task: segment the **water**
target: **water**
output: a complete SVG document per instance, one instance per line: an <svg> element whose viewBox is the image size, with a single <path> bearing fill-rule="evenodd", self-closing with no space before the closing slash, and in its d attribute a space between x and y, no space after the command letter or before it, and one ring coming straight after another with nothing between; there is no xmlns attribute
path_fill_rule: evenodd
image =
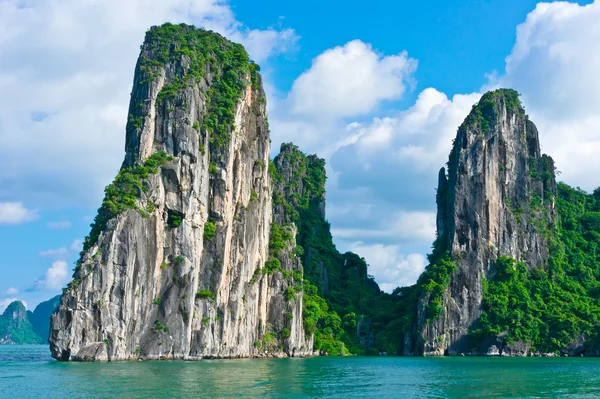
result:
<svg viewBox="0 0 600 399"><path fill-rule="evenodd" d="M600 397L600 359L588 358L475 358L463 357L441 358L374 357L326 357L306 359L275 359L215 360L195 362L158 361L118 363L59 363L51 360L47 346L0 346L0 398L7 398L232 398L512 398L595 398Z"/></svg>

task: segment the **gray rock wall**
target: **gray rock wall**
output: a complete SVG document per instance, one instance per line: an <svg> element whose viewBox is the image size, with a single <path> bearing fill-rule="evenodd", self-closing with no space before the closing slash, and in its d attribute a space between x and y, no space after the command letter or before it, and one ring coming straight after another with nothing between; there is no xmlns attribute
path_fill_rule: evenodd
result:
<svg viewBox="0 0 600 399"><path fill-rule="evenodd" d="M130 360L140 358L192 359L267 356L303 356L312 354L312 338L305 337L302 321L302 294L287 302L283 296L287 284L281 273L266 275L255 273L267 261L272 208L272 190L268 170L270 143L264 96L261 85L253 88L249 76L245 76L246 87L235 108L235 122L228 143L219 148L210 145L210 134L199 128L206 114L209 91L214 84L212 71L208 67L203 81L184 88L176 101L157 102L157 95L190 61L183 56L160 69L160 75L150 82L138 63L134 79L130 110L143 103L146 111L141 129L130 129L135 114L129 118L124 168L140 164L155 152L163 151L173 156L156 175L149 175L139 193L137 206L146 212L131 209L112 219L95 244L84 253L74 281L62 296L60 305L52 319L50 340L52 355L59 360ZM203 237L207 222L216 225L216 234L211 240ZM274 344L262 345L266 334L277 339ZM154 57L146 44L140 57ZM178 227L169 222L174 216L182 219ZM291 335L287 338L280 335L286 325ZM290 260L289 269L302 267Z"/></svg>
<svg viewBox="0 0 600 399"><path fill-rule="evenodd" d="M448 163L448 171L442 168L439 178L437 228L442 247L449 252L458 269L452 278L443 300L444 311L439 319L426 323L425 316L428 297L422 296L419 302L416 340L407 336L407 348L416 343L415 353L430 355L470 353L484 354L488 348L474 348L468 341L469 328L476 328L481 313L482 291L482 278L493 279L495 260L500 256L508 256L525 262L530 269L544 267L549 254L543 230L550 228L556 219L553 199L556 193L553 161L541 153L537 128L528 119L520 105L508 104L506 91L500 90L485 95L458 131Z"/></svg>

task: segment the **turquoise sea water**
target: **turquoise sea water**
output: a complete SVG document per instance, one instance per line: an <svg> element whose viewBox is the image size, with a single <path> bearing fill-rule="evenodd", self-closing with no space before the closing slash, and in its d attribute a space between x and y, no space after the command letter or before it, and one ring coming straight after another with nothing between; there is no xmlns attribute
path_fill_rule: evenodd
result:
<svg viewBox="0 0 600 399"><path fill-rule="evenodd" d="M600 398L600 359L588 358L471 358L467 357L423 358L395 357L325 357L306 359L211 360L196 362L175 362L165 361L98 363L58 363L51 359L47 346L0 346L0 398L7 398L290 398L546 398L550 397L573 398Z"/></svg>

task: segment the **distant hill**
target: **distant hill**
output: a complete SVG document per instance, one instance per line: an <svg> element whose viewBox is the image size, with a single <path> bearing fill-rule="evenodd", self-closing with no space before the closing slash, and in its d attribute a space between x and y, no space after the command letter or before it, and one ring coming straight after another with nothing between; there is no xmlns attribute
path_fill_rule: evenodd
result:
<svg viewBox="0 0 600 399"><path fill-rule="evenodd" d="M52 314L58 306L60 302L60 295L57 295L49 300L41 303L37 306L33 312L28 311L28 317L33 327L34 332L43 339L43 343L47 342L49 336L50 318Z"/></svg>
<svg viewBox="0 0 600 399"><path fill-rule="evenodd" d="M11 303L0 317L0 344L42 344L47 343L49 335L49 328L51 315L59 304L60 295L47 301L40 303L33 312L27 310L21 301L15 301Z"/></svg>

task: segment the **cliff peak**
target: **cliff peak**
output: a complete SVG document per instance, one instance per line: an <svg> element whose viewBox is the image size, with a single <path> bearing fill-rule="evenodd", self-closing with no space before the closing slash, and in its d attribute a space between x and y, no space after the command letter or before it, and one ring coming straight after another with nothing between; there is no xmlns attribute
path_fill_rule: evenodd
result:
<svg viewBox="0 0 600 399"><path fill-rule="evenodd" d="M547 234L556 222L555 204L556 186L553 160L549 157L541 154L537 128L528 118L519 100L517 92L511 89L498 89L484 94L459 128L447 164L447 177L444 167L440 170L437 194L437 239L429 268L439 272L426 274L425 279L431 279L435 284L423 283L427 287L440 286L435 290L425 289L419 307L418 329L421 333L422 348L416 350L427 354L464 353L472 350L468 340L469 330L476 327L481 313L484 280L493 278L496 272L496 260L500 257L510 257L523 262L530 268L545 268L549 255Z"/></svg>
<svg viewBox="0 0 600 399"><path fill-rule="evenodd" d="M258 66L251 61L243 47L213 32L186 25L165 24L149 30L142 45L135 71L125 138L126 155L121 169L114 182L105 189L105 197L85 244L72 281L62 295L59 307L53 317L50 338L52 355L59 360L122 360L144 358L194 359L276 355L302 356L312 353L312 340L304 331L302 321L302 293L291 288L293 271L301 267L297 261L278 268L271 247L270 236L289 236L272 226L271 181L268 171L270 144L265 98Z"/></svg>

